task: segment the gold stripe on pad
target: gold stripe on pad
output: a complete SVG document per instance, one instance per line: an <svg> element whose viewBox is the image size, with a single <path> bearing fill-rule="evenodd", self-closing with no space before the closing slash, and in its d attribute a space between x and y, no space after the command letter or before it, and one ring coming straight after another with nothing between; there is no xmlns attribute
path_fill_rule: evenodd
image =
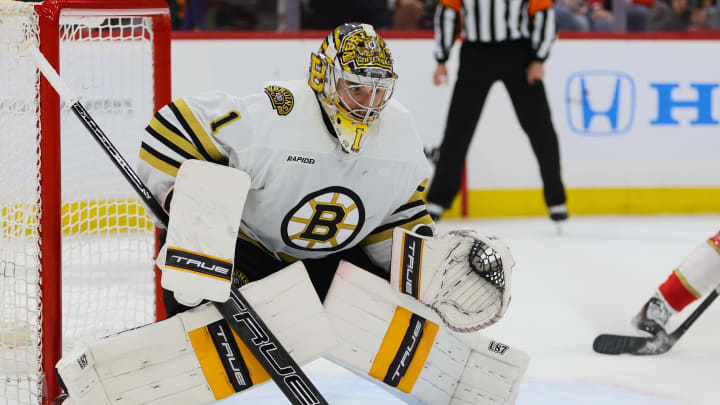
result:
<svg viewBox="0 0 720 405"><path fill-rule="evenodd" d="M397 306L395 312L379 349L374 359L370 370L368 374L372 377L382 382L385 378L388 372L389 368L395 357L399 349L410 323L412 312L402 307Z"/></svg>
<svg viewBox="0 0 720 405"><path fill-rule="evenodd" d="M418 346L405 374L401 379L396 388L405 393L410 393L418 377L424 366L428 356L432 348L439 329L438 325L426 319L423 334L418 344Z"/></svg>
<svg viewBox="0 0 720 405"><path fill-rule="evenodd" d="M233 330L233 336L242 356L249 373L253 386L270 380L270 376L244 343Z"/></svg>
<svg viewBox="0 0 720 405"><path fill-rule="evenodd" d="M219 151L201 124L194 115L184 99L180 98L174 101L174 103L204 148L213 160L217 163L227 163L228 159Z"/></svg>
<svg viewBox="0 0 720 405"><path fill-rule="evenodd" d="M202 327L189 332L188 336L193 347L197 358L200 364L208 384L210 387L216 400L225 398L235 393L232 385L230 382L215 346L209 333L206 327Z"/></svg>

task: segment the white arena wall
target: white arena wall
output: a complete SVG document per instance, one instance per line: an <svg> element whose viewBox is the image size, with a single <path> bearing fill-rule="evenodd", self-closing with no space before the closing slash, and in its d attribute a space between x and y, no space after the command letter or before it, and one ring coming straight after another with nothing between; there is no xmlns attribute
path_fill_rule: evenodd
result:
<svg viewBox="0 0 720 405"><path fill-rule="evenodd" d="M546 86L561 149L563 171L571 214L626 214L720 212L720 71L720 39L678 39L561 39L556 43L546 64ZM539 173L529 143L516 120L509 97L503 86L498 83L491 90L467 158L467 194L464 210L468 216L498 216L545 215ZM264 81L305 78L310 52L319 46L322 35L298 39L211 38L176 36L172 43L172 80L173 98L210 89L219 89L239 95L262 91ZM436 146L441 138L457 65L457 45L449 62L450 86L434 87L431 80L435 64L432 56L433 42L429 37L404 38L388 35L387 40L395 59L399 80L395 97L408 107L415 117L415 124L428 147ZM452 212L460 213L462 205L459 198Z"/></svg>

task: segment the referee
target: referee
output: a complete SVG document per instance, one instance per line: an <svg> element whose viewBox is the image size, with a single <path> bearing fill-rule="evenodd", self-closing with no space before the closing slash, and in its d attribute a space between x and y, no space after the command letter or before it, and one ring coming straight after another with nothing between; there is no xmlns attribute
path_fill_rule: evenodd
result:
<svg viewBox="0 0 720 405"><path fill-rule="evenodd" d="M527 135L538 162L544 187L544 197L551 219L558 222L567 219L566 197L561 175L558 141L551 119L550 111L542 79L544 75L543 63L556 36L555 16L551 0L440 0L435 12L434 25L437 67L433 78L435 86L447 82L446 61L457 34L461 30L462 42L458 75L451 101L435 174L428 192L428 210L434 218L439 218L451 204L460 187L462 171L466 154L490 87L497 80L502 81L508 91L519 122Z"/></svg>

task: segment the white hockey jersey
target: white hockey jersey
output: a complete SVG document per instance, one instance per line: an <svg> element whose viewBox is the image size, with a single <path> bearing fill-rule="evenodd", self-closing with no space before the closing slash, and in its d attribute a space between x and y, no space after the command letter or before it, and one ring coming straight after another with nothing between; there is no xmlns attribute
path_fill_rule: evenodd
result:
<svg viewBox="0 0 720 405"><path fill-rule="evenodd" d="M275 257L290 262L300 259L322 257L360 244L374 261L383 268L389 268L392 229L397 226L411 229L420 224L432 224L420 194L431 171L409 112L393 99L370 128L362 153L355 155L344 153L325 122L315 95L304 80L268 84L264 92L240 98L217 92L179 99L160 109L146 129L141 147L138 173L156 197L164 197L172 185L179 166L185 159L201 159L231 166L247 172L252 180L243 214L240 237L247 239Z"/></svg>

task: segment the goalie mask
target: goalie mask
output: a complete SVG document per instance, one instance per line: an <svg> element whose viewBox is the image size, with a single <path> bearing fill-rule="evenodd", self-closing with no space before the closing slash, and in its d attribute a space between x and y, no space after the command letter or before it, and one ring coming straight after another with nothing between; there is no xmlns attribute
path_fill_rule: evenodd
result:
<svg viewBox="0 0 720 405"><path fill-rule="evenodd" d="M319 51L311 54L310 74L308 83L315 92L322 107L330 119L343 151L353 154L360 152L370 126L377 118L392 96L397 76L393 71L393 59L384 41L369 24L347 23L332 31L323 42Z"/></svg>

